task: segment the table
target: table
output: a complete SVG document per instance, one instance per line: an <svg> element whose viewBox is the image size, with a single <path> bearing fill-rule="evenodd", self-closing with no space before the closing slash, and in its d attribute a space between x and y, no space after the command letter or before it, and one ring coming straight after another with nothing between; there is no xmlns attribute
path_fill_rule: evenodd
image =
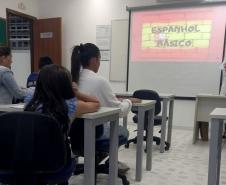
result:
<svg viewBox="0 0 226 185"><path fill-rule="evenodd" d="M208 180L208 185L219 185L220 171L221 154L222 142L223 121L224 120L226 119L226 108L215 108L210 114L211 132L209 154L209 161Z"/></svg>
<svg viewBox="0 0 226 185"><path fill-rule="evenodd" d="M9 112L19 111L23 111L24 108L24 104L11 104L7 105L0 105L0 113Z"/></svg>
<svg viewBox="0 0 226 185"><path fill-rule="evenodd" d="M137 140L136 159L136 171L135 180L137 181L141 181L142 177L142 169L143 145L143 138L144 126L145 112L148 112L148 121L147 132L148 130L147 137L146 145L147 151L146 166L146 170L149 171L151 171L152 165L152 153L153 133L154 119L155 105L156 101L154 100L142 100L142 102L140 103L134 103L131 109L138 112L138 121L137 128L138 126L137 136Z"/></svg>
<svg viewBox="0 0 226 185"><path fill-rule="evenodd" d="M198 138L199 134L199 126L198 122L209 122L209 114L216 108L226 108L226 96L217 95L207 94L198 94L196 97L195 113L194 118L193 137L193 144L195 144Z"/></svg>
<svg viewBox="0 0 226 185"><path fill-rule="evenodd" d="M92 113L84 114L78 117L85 119L84 120L84 131L85 129L84 138L84 184L87 185L94 185L95 183L95 131L96 126L110 121L110 142L109 163L109 179L108 184L111 185L115 185L116 183L116 179L118 175L118 169L117 165L118 161L118 136L119 116L120 108L115 108L101 107L99 111L97 112Z"/></svg>
<svg viewBox="0 0 226 185"><path fill-rule="evenodd" d="M173 112L174 106L174 96L173 94L165 93L160 93L159 95L162 100L162 116L161 133L160 151L162 154L165 150L165 144L166 130L167 116L168 118L168 125L167 142L169 143L169 147L171 145L172 129ZM132 97L133 93L129 92L124 92L122 93L116 93L116 96L119 97ZM123 119L123 126L126 127L127 125L127 117L124 121ZM168 110L168 104L169 106L169 113Z"/></svg>
<svg viewBox="0 0 226 185"><path fill-rule="evenodd" d="M110 142L109 163L109 185L115 185L118 173L118 169L117 165L118 161L118 136L119 114L120 110L119 108L115 108L101 107L97 112L84 114L78 117L84 119L84 175L84 184L87 185L95 185L95 136L96 126L110 121ZM0 105L0 112L2 112L23 111L23 104L21 105Z"/></svg>

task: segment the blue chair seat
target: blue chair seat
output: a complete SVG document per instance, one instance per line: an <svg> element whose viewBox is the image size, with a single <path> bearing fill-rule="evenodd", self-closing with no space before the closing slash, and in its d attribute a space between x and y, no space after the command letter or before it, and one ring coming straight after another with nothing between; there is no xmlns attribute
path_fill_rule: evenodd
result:
<svg viewBox="0 0 226 185"><path fill-rule="evenodd" d="M160 116L155 116L154 121L154 126L161 125L162 121L162 117ZM139 115L135 114L132 119L133 119L134 123L136 123L137 125L138 121L138 116ZM145 124L145 126L145 130L147 126ZM147 120L145 120L145 122L146 124ZM144 118L147 119L147 117ZM168 116L167 119L168 121Z"/></svg>

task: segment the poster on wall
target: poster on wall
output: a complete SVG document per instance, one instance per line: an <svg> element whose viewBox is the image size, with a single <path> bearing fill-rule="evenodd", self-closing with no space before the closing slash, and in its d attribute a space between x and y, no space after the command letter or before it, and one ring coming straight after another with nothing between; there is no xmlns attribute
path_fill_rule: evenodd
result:
<svg viewBox="0 0 226 185"><path fill-rule="evenodd" d="M111 26L109 25L97 25L96 28L96 43L100 50L101 54L101 61L110 61L110 54L111 38Z"/></svg>
<svg viewBox="0 0 226 185"><path fill-rule="evenodd" d="M6 20L4 18L0 18L0 48L2 46L6 46L7 44L7 31Z"/></svg>
<svg viewBox="0 0 226 185"><path fill-rule="evenodd" d="M100 50L101 56L101 61L110 61L110 56L111 58L110 54L110 50Z"/></svg>

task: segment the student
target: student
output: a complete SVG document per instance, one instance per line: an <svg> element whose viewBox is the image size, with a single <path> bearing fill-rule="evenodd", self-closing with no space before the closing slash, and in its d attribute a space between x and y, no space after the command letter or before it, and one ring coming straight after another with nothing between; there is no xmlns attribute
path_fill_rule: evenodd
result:
<svg viewBox="0 0 226 185"><path fill-rule="evenodd" d="M226 63L224 63L223 66L224 66L223 79L221 88L220 95L226 96L226 72L225 74L226 70ZM223 133L223 138L226 138L226 124L225 122L224 135Z"/></svg>
<svg viewBox="0 0 226 185"><path fill-rule="evenodd" d="M14 78L13 73L11 70L12 58L11 51L9 47L0 47L0 104L12 104L13 97L17 98L18 99L23 99L25 95L25 90L22 90L17 84Z"/></svg>
<svg viewBox="0 0 226 185"><path fill-rule="evenodd" d="M96 112L99 108L99 102L95 99L92 101L87 101L91 99L88 99L85 101L78 100L72 87L72 79L70 73L66 68L53 64L43 68L40 72L37 81L36 87L34 91L33 90L27 91L24 101L27 105L25 110L41 112L54 115L59 121L63 118L64 123L66 118L72 118L79 115L90 112ZM78 92L80 93L82 97L82 93ZM64 114L67 113L67 116ZM59 120L58 118L59 115Z"/></svg>
<svg viewBox="0 0 226 185"><path fill-rule="evenodd" d="M99 48L95 45L91 43L87 43L85 44L80 44L79 46L75 46L72 53L71 60L71 72L73 81L77 83L80 91L89 95L97 97L100 102L101 106L108 107L118 107L121 109L120 116L121 118L127 115L131 109L132 102L140 102L140 100L135 98L125 99L121 101L118 100L112 90L110 83L105 79L99 75L97 73L99 69L100 63L100 53Z"/></svg>
<svg viewBox="0 0 226 185"><path fill-rule="evenodd" d="M224 63L223 68L224 66L223 79L221 88L220 95L226 96L226 72L225 74L226 70L226 63Z"/></svg>
<svg viewBox="0 0 226 185"><path fill-rule="evenodd" d="M43 68L40 72L38 77L34 95L30 90L30 94L28 93L25 99L26 106L25 107L25 111L39 112L53 117L61 124L62 131L65 136L65 141L67 148L67 161L69 162L71 159L71 152L68 139L68 135L70 120L76 115L89 112L94 112L98 110L99 106L98 102L85 102L79 101L75 98L74 93L72 87L72 83L71 76L68 70L63 67L56 65L50 65ZM68 184L67 182L62 184Z"/></svg>
<svg viewBox="0 0 226 185"><path fill-rule="evenodd" d="M36 83L38 76L39 73L37 72L32 72L29 76L27 80L27 88L34 87L36 86ZM41 70L44 66L48 65L53 64L52 59L50 57L46 56L42 57L40 57L39 62L39 70Z"/></svg>
<svg viewBox="0 0 226 185"><path fill-rule="evenodd" d="M95 97L100 101L100 105L104 107L116 107L120 108L121 112L120 113L120 117L123 117L127 115L131 109L132 105L132 101L135 102L139 102L140 100L132 98L133 99L124 99L121 101L118 100L112 90L109 82L99 75L97 74L100 64L100 53L99 48L95 45L91 43L83 44L78 45L80 46L75 46L72 53L71 60L71 70L73 81L78 84L78 89L82 92ZM129 168L123 164L119 162L119 168L121 172L126 172ZM105 129L109 129L109 127L105 126Z"/></svg>

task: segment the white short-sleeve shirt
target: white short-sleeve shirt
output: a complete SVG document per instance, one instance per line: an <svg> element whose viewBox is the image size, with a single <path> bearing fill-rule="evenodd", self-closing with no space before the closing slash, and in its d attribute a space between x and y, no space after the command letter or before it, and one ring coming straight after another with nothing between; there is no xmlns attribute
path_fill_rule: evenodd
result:
<svg viewBox="0 0 226 185"><path fill-rule="evenodd" d="M80 73L79 84L78 82L79 90L82 92L88 95L95 96L100 102L101 106L106 107L119 107L121 110L120 117L123 117L127 115L131 109L132 105L131 101L127 99L124 99L122 102L118 100L112 90L109 82L105 79L96 73L92 71L87 69L83 69Z"/></svg>

